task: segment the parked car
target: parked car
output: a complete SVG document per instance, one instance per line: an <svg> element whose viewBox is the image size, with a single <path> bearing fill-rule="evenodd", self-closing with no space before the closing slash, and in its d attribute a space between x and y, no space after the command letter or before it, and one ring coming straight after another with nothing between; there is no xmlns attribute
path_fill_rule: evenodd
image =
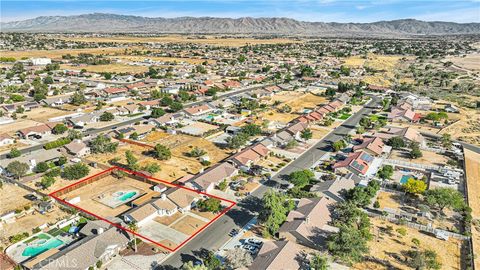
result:
<svg viewBox="0 0 480 270"><path fill-rule="evenodd" d="M246 243L247 243L253 246L257 246L258 247L262 245L264 243L261 240L252 238L248 238L250 239L247 239Z"/></svg>
<svg viewBox="0 0 480 270"><path fill-rule="evenodd" d="M232 237L236 236L238 234L238 230L237 229L233 229L229 232L229 236Z"/></svg>

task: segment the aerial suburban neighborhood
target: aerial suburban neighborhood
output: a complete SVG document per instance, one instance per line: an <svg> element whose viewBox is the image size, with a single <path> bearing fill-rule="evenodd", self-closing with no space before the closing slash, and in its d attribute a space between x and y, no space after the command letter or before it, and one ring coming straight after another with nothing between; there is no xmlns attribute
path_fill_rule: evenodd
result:
<svg viewBox="0 0 480 270"><path fill-rule="evenodd" d="M48 16L1 23L0 41L0 269L255 269L480 269L480 23L439 23L427 29L416 20L402 20L413 28L401 28L392 22L357 24L355 29L340 23L327 24L328 29L312 23L283 18L152 18L97 13L71 16ZM2 3L2 16L13 18L9 4ZM480 4L476 1L471 8L480 11Z"/></svg>

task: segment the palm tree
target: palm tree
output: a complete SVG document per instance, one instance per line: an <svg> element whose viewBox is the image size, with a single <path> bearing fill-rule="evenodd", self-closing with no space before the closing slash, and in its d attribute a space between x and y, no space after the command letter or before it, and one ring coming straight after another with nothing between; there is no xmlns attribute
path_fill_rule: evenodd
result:
<svg viewBox="0 0 480 270"><path fill-rule="evenodd" d="M136 233L138 230L138 226L136 222L130 222L128 225L129 229L134 232ZM134 248L136 254L137 251L137 247L136 234L132 234L133 236Z"/></svg>

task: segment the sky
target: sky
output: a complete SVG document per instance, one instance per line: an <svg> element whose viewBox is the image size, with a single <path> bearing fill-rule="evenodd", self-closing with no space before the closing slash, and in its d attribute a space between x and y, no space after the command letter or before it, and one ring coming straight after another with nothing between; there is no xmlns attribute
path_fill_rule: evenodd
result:
<svg viewBox="0 0 480 270"><path fill-rule="evenodd" d="M168 18L185 16L200 17L228 17L232 18L247 17L285 17L305 21L332 22L369 22L410 18L429 21L447 21L463 23L472 22L480 22L480 0L331 0L178 0L171 0L161 1L157 0L143 1L86 1L72 0L54 1L0 0L0 21L4 22L28 19L40 16L61 16L85 14L94 12L144 16L149 17L164 17Z"/></svg>

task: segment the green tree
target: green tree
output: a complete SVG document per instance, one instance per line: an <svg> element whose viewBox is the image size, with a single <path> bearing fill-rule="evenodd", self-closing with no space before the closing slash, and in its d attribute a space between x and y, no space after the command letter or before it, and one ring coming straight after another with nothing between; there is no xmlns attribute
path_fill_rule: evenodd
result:
<svg viewBox="0 0 480 270"><path fill-rule="evenodd" d="M344 140L339 140L337 141L332 143L332 147L335 153L336 152L337 152L342 149L346 147L347 145Z"/></svg>
<svg viewBox="0 0 480 270"><path fill-rule="evenodd" d="M138 160L130 150L127 150L125 153L127 164L128 169L133 170L137 170L138 168L138 163L137 165Z"/></svg>
<svg viewBox="0 0 480 270"><path fill-rule="evenodd" d="M41 173L46 172L49 168L48 164L45 162L40 162L36 165L35 170L36 172Z"/></svg>
<svg viewBox="0 0 480 270"><path fill-rule="evenodd" d="M17 161L12 161L14 162L9 163L6 168L7 172L8 172L14 177L18 179L25 175L29 169L29 168L28 164Z"/></svg>
<svg viewBox="0 0 480 270"><path fill-rule="evenodd" d="M203 258L203 262L204 264L207 268L208 269L214 270L222 268L221 267L221 261L214 255L216 254L211 251L207 251L209 252Z"/></svg>
<svg viewBox="0 0 480 270"><path fill-rule="evenodd" d="M422 157L423 155L422 150L421 152L420 148L412 148L409 154L412 159L416 159Z"/></svg>
<svg viewBox="0 0 480 270"><path fill-rule="evenodd" d="M160 171L161 171L161 166L156 163L150 163L146 165L140 170L145 171L151 174L154 174Z"/></svg>
<svg viewBox="0 0 480 270"><path fill-rule="evenodd" d="M55 182L55 178L50 176L45 176L47 175L43 176L40 182L40 186L41 185L43 189L46 189L53 185Z"/></svg>
<svg viewBox="0 0 480 270"><path fill-rule="evenodd" d="M454 189L446 187L441 187L426 191L424 198L427 204L432 207L439 207L441 212L446 208L452 209L458 211L459 211L465 208L466 204L463 195L458 191Z"/></svg>
<svg viewBox="0 0 480 270"><path fill-rule="evenodd" d="M406 147L405 141L404 141L402 137L393 137L387 140L387 145L388 145L395 149L399 149L405 147Z"/></svg>
<svg viewBox="0 0 480 270"><path fill-rule="evenodd" d="M341 225L338 232L329 236L327 240L327 247L331 254L346 263L350 264L361 261L363 257L368 251L367 241L370 239L366 238L362 231L358 230L352 226Z"/></svg>
<svg viewBox="0 0 480 270"><path fill-rule="evenodd" d="M129 230L135 233L139 232L138 231L138 227L137 223L133 221L133 222L128 223L128 226ZM133 234L132 232L132 240L134 244L134 248L135 254L137 251L137 239L136 234Z"/></svg>
<svg viewBox="0 0 480 270"><path fill-rule="evenodd" d="M206 151L202 149L197 146L195 146L188 154L188 156L197 158L202 156L206 154Z"/></svg>
<svg viewBox="0 0 480 270"><path fill-rule="evenodd" d="M161 160L167 160L171 158L171 152L169 148L163 145L159 144L157 144L154 149L153 152L155 157Z"/></svg>
<svg viewBox="0 0 480 270"><path fill-rule="evenodd" d="M65 133L68 129L68 127L63 124L57 124L57 126L56 124L52 130L52 133L57 134L61 134Z"/></svg>
<svg viewBox="0 0 480 270"><path fill-rule="evenodd" d="M314 178L314 173L311 171L307 169L303 170L291 172L289 176L289 181L297 187L302 188L310 184L310 183Z"/></svg>
<svg viewBox="0 0 480 270"><path fill-rule="evenodd" d="M286 219L288 212L294 208L294 202L285 195L278 192L272 190L268 190L264 195L262 201L262 210L260 211L259 218L264 227L263 234L266 237L274 235L279 230L280 226Z"/></svg>
<svg viewBox="0 0 480 270"><path fill-rule="evenodd" d="M200 200L197 204L197 207L202 211L204 211L216 213L220 211L221 209L221 202L220 200L215 198L210 197L204 200Z"/></svg>
<svg viewBox="0 0 480 270"><path fill-rule="evenodd" d="M62 173L62 178L70 180L76 180L84 177L87 176L90 170L88 166L86 164L82 163L76 163L71 165L65 166L65 167Z"/></svg>
<svg viewBox="0 0 480 270"><path fill-rule="evenodd" d="M313 270L327 270L329 269L329 265L327 257L323 256L319 254L315 253L316 254L313 254L309 262L310 269Z"/></svg>
<svg viewBox="0 0 480 270"><path fill-rule="evenodd" d="M405 184L403 186L404 190L408 193L413 194L421 194L426 191L427 185L423 180L417 180L413 178L409 178Z"/></svg>
<svg viewBox="0 0 480 270"><path fill-rule="evenodd" d="M82 139L83 137L83 133L81 131L73 129L70 129L68 132L67 138L71 140L72 141L78 139Z"/></svg>
<svg viewBox="0 0 480 270"><path fill-rule="evenodd" d="M245 145L249 138L250 137L246 134L242 132L240 132L235 135L230 137L229 137L226 139L227 147L231 149L238 149L244 145Z"/></svg>
<svg viewBox="0 0 480 270"><path fill-rule="evenodd" d="M108 112L105 112L99 117L100 121L106 121L104 122L111 121L116 117L112 114L113 113Z"/></svg>
<svg viewBox="0 0 480 270"><path fill-rule="evenodd" d="M378 172L378 176L382 179L384 180L388 179L392 179L391 178L393 175L394 169L393 171L393 166L389 165L384 165Z"/></svg>
<svg viewBox="0 0 480 270"><path fill-rule="evenodd" d="M82 90L77 90L72 96L70 101L72 105L79 106L87 103L87 100Z"/></svg>
<svg viewBox="0 0 480 270"><path fill-rule="evenodd" d="M8 156L10 158L14 158L19 157L21 156L21 152L16 148L12 148L9 153Z"/></svg>
<svg viewBox="0 0 480 270"><path fill-rule="evenodd" d="M249 136L256 136L261 134L262 132L261 128L259 125L253 124L247 124L241 128L241 132L242 132L248 135Z"/></svg>
<svg viewBox="0 0 480 270"><path fill-rule="evenodd" d="M305 140L309 140L313 137L313 133L312 133L311 129L308 128L301 131L301 133L300 137Z"/></svg>
<svg viewBox="0 0 480 270"><path fill-rule="evenodd" d="M441 142L442 146L448 149L450 149L452 145L452 139L450 134L444 133L446 134L443 134L441 138Z"/></svg>
<svg viewBox="0 0 480 270"><path fill-rule="evenodd" d="M157 118L162 116L166 114L166 112L161 108L154 108L151 113L151 117Z"/></svg>
<svg viewBox="0 0 480 270"><path fill-rule="evenodd" d="M118 146L118 142L111 142L111 138L108 137L101 134L98 136L90 142L90 146L92 154L93 153L112 153L116 152Z"/></svg>
<svg viewBox="0 0 480 270"><path fill-rule="evenodd" d="M437 255L435 251L431 250L427 250L423 251L417 250L413 249L415 250L410 250L406 252L406 254L408 258L407 264L411 267L415 269L423 270L424 269L435 269L433 270L441 269L442 264L438 261Z"/></svg>
<svg viewBox="0 0 480 270"><path fill-rule="evenodd" d="M169 104L169 109L174 112L175 112L179 111L183 109L183 107L182 103L178 102L173 102L170 106Z"/></svg>

